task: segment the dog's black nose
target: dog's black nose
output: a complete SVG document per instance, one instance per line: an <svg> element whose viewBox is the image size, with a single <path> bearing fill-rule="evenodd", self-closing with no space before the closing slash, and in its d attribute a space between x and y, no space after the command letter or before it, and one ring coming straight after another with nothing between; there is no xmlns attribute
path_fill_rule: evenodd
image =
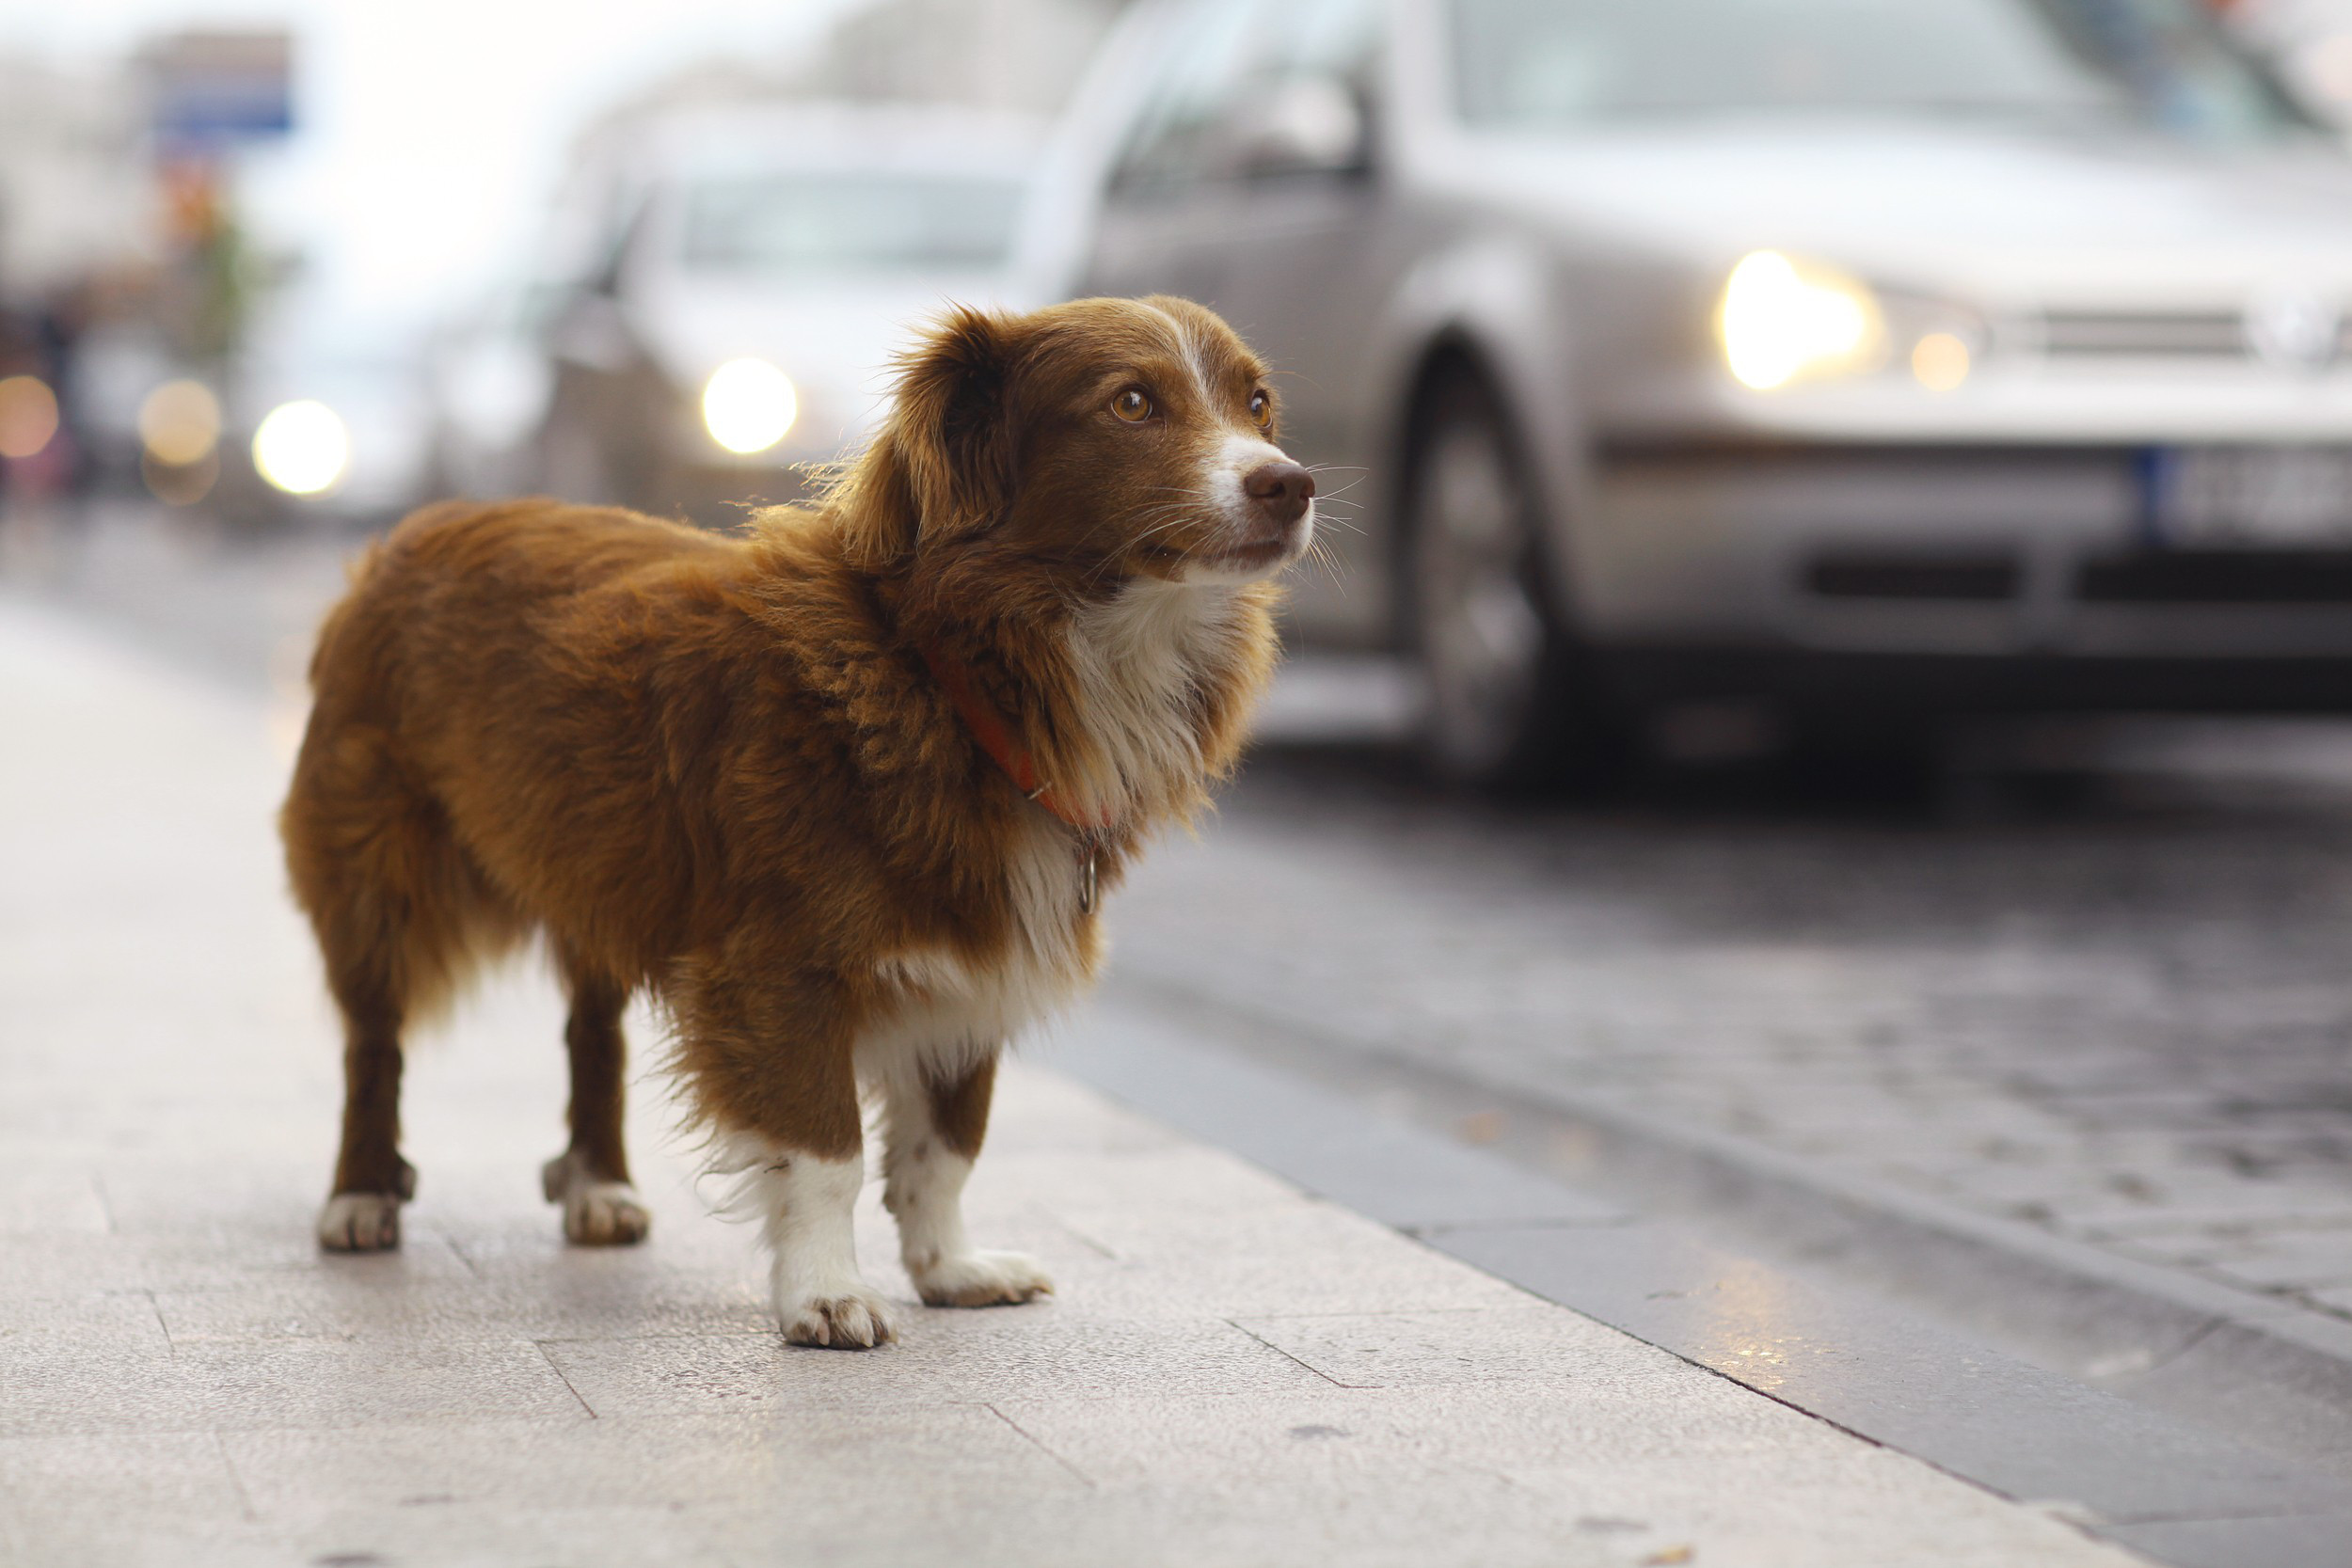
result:
<svg viewBox="0 0 2352 1568"><path fill-rule="evenodd" d="M1261 509L1280 523L1288 524L1302 515L1315 492L1312 475L1301 465L1288 461L1264 463L1245 475L1242 482L1245 494Z"/></svg>

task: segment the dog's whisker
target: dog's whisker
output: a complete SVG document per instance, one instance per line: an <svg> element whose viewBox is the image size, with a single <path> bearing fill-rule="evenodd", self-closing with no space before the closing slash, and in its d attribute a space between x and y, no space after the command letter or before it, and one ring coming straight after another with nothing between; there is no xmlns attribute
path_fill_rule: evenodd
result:
<svg viewBox="0 0 2352 1568"><path fill-rule="evenodd" d="M1346 594L1345 574L1339 560L1320 539L1310 539L1307 557L1319 569L1343 597Z"/></svg>

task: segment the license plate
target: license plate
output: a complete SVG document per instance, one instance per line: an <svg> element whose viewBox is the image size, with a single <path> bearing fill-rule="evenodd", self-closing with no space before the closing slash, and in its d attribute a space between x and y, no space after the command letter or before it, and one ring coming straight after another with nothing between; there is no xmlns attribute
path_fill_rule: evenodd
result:
<svg viewBox="0 0 2352 1568"><path fill-rule="evenodd" d="M2352 546L2352 448L2326 447L2159 448L2147 453L2148 515L2157 543L2177 547L2298 548Z"/></svg>

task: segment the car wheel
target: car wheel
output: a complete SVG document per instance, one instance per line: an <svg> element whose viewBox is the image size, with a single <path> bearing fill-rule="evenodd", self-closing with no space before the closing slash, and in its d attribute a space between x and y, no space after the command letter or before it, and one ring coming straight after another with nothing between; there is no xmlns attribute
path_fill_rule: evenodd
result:
<svg viewBox="0 0 2352 1568"><path fill-rule="evenodd" d="M1554 607L1544 569L1538 505L1497 400L1476 377L1459 371L1438 385L1426 401L1408 488L1407 588L1414 643L1429 689L1422 733L1424 754L1435 771L1453 781L1493 787L1592 781L1613 773L1625 755L1625 726L1596 698Z"/></svg>

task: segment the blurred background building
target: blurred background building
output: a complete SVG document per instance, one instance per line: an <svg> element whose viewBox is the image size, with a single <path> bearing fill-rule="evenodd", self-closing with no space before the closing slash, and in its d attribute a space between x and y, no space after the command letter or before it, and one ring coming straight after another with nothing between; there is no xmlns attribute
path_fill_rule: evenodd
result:
<svg viewBox="0 0 2352 1568"><path fill-rule="evenodd" d="M810 55L787 73L787 87L803 93L867 99L937 101L1018 113L1048 116L1061 108L1124 0L886 0L846 16Z"/></svg>
<svg viewBox="0 0 2352 1568"><path fill-rule="evenodd" d="M248 528L274 520L372 525L450 483L545 482L537 452L553 300L612 245L612 191L593 192L647 129L730 104L747 109L822 103L956 105L1007 123L1026 116L1031 153L1119 8L1108 0L897 0L866 7L832 0L780 7L722 0L605 8L592 28L549 6L379 8L295 0L280 26L223 28L204 5L120 0L70 15L0 17L0 464L20 504L68 493L161 502Z"/></svg>

